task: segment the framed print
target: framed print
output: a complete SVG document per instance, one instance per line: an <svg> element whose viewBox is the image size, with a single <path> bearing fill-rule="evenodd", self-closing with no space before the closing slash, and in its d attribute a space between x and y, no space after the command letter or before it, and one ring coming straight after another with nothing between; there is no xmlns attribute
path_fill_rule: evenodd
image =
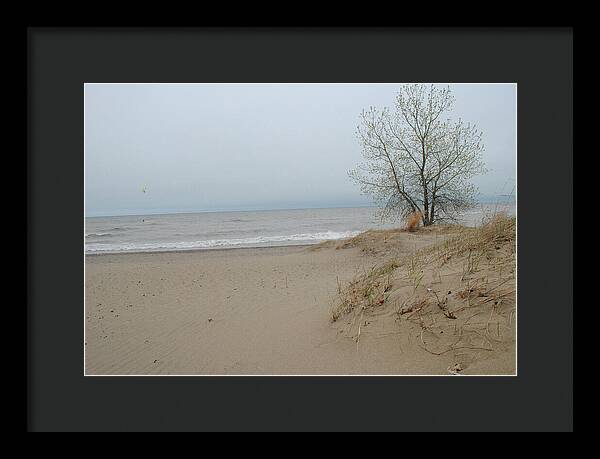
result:
<svg viewBox="0 0 600 459"><path fill-rule="evenodd" d="M572 312L573 29L305 28L202 28L78 29L41 27L28 29L28 430L37 431L571 431L573 419Z"/></svg>

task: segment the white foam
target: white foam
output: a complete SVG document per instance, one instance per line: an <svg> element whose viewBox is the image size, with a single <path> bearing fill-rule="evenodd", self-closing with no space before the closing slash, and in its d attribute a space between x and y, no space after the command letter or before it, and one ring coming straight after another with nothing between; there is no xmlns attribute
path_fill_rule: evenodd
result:
<svg viewBox="0 0 600 459"><path fill-rule="evenodd" d="M198 241L166 242L105 244L101 243L87 243L84 250L88 253L118 252L172 251L183 250L206 249L249 246L261 247L279 244L288 242L297 244L304 243L308 244L321 242L327 240L333 240L352 237L360 233L360 231L345 231L341 232L327 231L326 232L308 233L304 233L288 235L263 236L244 238L204 240Z"/></svg>
<svg viewBox="0 0 600 459"><path fill-rule="evenodd" d="M112 235L112 233L108 232L98 232L96 233L85 233L85 237L99 237Z"/></svg>

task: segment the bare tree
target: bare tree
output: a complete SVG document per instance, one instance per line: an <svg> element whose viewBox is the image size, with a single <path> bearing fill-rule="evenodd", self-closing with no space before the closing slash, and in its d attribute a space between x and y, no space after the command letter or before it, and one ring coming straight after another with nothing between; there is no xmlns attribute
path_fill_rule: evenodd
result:
<svg viewBox="0 0 600 459"><path fill-rule="evenodd" d="M483 149L481 141L482 134L475 126L460 120L454 122L443 116L450 113L454 100L449 88L441 89L433 85L409 84L401 87L396 99L395 110L370 108L361 112L361 122L357 129L357 135L363 149L364 162L356 169L350 171L350 177L359 184L363 193L371 195L382 209L384 217L396 216L405 217L412 212L420 212L423 225L428 226L440 220L455 220L458 213L473 206L477 190L470 180L473 176L486 172L481 156Z"/></svg>

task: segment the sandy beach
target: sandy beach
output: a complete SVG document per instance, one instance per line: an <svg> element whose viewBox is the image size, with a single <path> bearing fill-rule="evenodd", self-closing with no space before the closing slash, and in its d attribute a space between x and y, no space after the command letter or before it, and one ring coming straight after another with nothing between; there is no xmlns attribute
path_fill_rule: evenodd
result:
<svg viewBox="0 0 600 459"><path fill-rule="evenodd" d="M385 265L386 260L412 260L415 253L431 247L441 247L450 234L438 231L384 234L349 242L332 241L316 246L278 247L174 252L86 255L85 316L85 374L90 375L389 375L514 374L516 370L514 312L514 289L510 309L489 311L482 306L474 310L486 324L480 343L472 338L460 342L470 329L455 325L468 319L457 312L457 321L441 306L427 311L422 306L411 308L408 299L428 302L435 294L440 295L465 276L457 267L465 262L447 263L448 270L428 268L417 286L411 284L402 268L395 269L395 281L386 286L378 308L364 306L332 322L332 313L354 283L371 279L374 267ZM476 275L490 283L491 272L481 265ZM471 300L456 297L460 304ZM447 336L449 340L446 349L442 344Z"/></svg>

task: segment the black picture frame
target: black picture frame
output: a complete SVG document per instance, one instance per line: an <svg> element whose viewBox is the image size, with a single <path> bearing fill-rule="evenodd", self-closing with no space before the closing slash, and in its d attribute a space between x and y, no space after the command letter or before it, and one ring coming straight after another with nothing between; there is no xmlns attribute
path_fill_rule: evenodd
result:
<svg viewBox="0 0 600 459"><path fill-rule="evenodd" d="M573 427L573 34L572 28L448 29L428 28L88 28L55 28L33 27L27 29L28 196L27 201L27 429L31 431L446 431L570 431ZM518 95L518 377L449 378L409 377L84 377L83 372L83 90L83 82L418 82L516 82Z"/></svg>

